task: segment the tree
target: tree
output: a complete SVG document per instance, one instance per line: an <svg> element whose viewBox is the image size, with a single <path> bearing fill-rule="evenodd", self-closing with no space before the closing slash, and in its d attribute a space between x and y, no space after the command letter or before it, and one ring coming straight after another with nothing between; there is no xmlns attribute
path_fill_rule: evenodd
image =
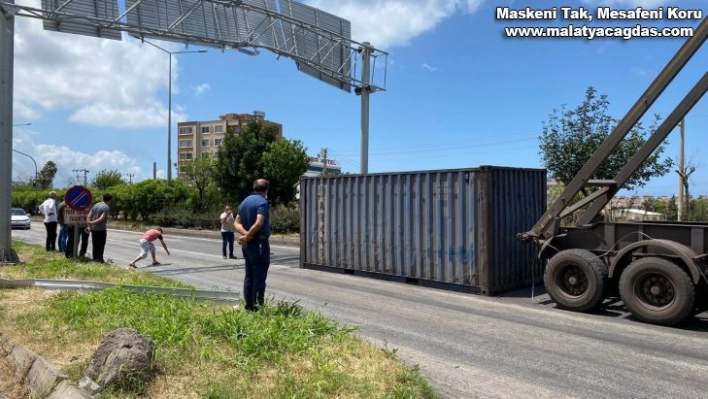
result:
<svg viewBox="0 0 708 399"><path fill-rule="evenodd" d="M39 179L38 179L41 189L47 189L52 187L53 180L56 175L58 171L57 165L52 161L47 161L39 173Z"/></svg>
<svg viewBox="0 0 708 399"><path fill-rule="evenodd" d="M208 157L198 157L184 164L182 168L181 172L184 173L191 182L197 191L197 202L195 211L200 212L206 210L208 204L205 202L205 190L213 180L214 176L214 161Z"/></svg>
<svg viewBox="0 0 708 399"><path fill-rule="evenodd" d="M117 170L100 170L96 175L91 182L91 186L99 189L100 190L105 190L110 187L120 185L126 183L124 179L122 174Z"/></svg>
<svg viewBox="0 0 708 399"><path fill-rule="evenodd" d="M540 152L544 165L554 179L565 185L571 181L603 142L612 132L618 121L608 114L609 101L607 95L597 97L595 88L589 87L586 92L584 101L576 108L566 111L564 107L560 115L554 109L540 136ZM646 137L655 131L660 117L655 114L655 120L647 130L640 122L636 125L597 171L593 179L612 179L628 161L646 142ZM665 147L661 145L655 151L628 180L623 188L631 190L637 187L643 187L650 178L666 175L672 168L674 162L670 158L660 159ZM584 195L589 194L583 190Z"/></svg>
<svg viewBox="0 0 708 399"><path fill-rule="evenodd" d="M244 198L253 191L253 181L264 176L263 163L263 155L266 151L269 143L275 142L278 138L277 127L261 120L253 119L243 128L240 134L235 134L233 128L229 128L219 148L215 168L215 180L217 185L223 192L226 197L231 198L236 202Z"/></svg>
<svg viewBox="0 0 708 399"><path fill-rule="evenodd" d="M301 176L306 172L310 162L310 159L302 142L298 140L280 140L268 144L267 150L263 155L264 171L264 175L270 181L269 197L275 204L289 205L295 198L297 189L297 185Z"/></svg>

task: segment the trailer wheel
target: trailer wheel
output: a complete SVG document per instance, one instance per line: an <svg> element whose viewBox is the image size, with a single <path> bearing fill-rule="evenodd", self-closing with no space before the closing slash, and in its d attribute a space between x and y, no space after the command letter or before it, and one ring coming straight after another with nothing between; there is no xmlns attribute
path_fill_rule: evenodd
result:
<svg viewBox="0 0 708 399"><path fill-rule="evenodd" d="M581 249L572 249L559 252L549 260L544 275L544 282L546 291L559 308L582 312L588 311L597 307L604 298L606 281L608 272L606 264L598 257L590 251Z"/></svg>
<svg viewBox="0 0 708 399"><path fill-rule="evenodd" d="M633 316L644 322L661 325L673 325L682 321L694 311L695 291L694 285L686 272L674 262L663 258L653 257L647 257L634 261L625 269L620 278L619 287L621 298Z"/></svg>

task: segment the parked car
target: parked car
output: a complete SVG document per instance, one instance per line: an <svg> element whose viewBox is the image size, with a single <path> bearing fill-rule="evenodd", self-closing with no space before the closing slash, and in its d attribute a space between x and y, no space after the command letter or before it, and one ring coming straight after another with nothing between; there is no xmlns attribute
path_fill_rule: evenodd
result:
<svg viewBox="0 0 708 399"><path fill-rule="evenodd" d="M16 228L31 229L31 221L29 216L23 209L19 208L12 208L11 213L11 228Z"/></svg>

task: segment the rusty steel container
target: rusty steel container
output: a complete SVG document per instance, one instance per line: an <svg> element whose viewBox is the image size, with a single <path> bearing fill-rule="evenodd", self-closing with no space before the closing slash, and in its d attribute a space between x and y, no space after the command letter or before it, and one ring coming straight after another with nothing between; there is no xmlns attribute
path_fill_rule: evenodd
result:
<svg viewBox="0 0 708 399"><path fill-rule="evenodd" d="M300 263L303 268L342 272L489 295L529 285L542 277L542 268L535 256L535 246L518 241L515 235L530 229L546 210L546 171L542 169L527 169L489 166L468 169L301 178L300 186L301 240Z"/></svg>

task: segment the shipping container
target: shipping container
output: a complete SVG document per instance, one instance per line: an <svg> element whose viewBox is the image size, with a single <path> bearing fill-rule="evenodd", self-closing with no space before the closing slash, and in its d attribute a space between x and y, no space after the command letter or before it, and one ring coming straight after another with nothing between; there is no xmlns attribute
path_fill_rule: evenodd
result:
<svg viewBox="0 0 708 399"><path fill-rule="evenodd" d="M313 177L302 177L300 184L301 240L301 267L369 276L423 285L491 295L528 285L542 277L542 268L535 255L535 248L518 240L516 235L531 228L546 210L546 171L542 169L526 169L490 166L469 169Z"/></svg>

